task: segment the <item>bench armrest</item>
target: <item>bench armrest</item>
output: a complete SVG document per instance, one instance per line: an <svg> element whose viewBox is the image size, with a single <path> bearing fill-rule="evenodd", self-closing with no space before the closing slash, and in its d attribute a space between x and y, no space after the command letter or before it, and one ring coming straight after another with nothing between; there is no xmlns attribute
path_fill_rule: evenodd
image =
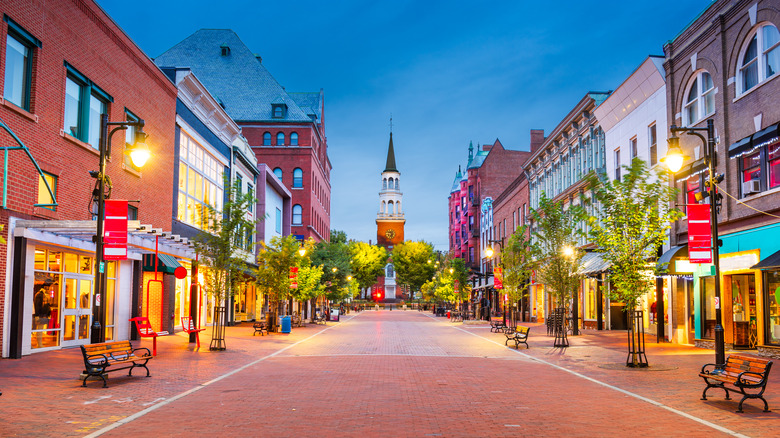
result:
<svg viewBox="0 0 780 438"><path fill-rule="evenodd" d="M108 357L104 354L96 354L92 355L85 355L85 361L88 365L92 367L104 368L108 366L109 361ZM92 362L92 359L102 358L102 361L98 362Z"/></svg>
<svg viewBox="0 0 780 438"><path fill-rule="evenodd" d="M701 373L711 374L711 371L713 371L718 370L717 365L718 364L710 363L704 365L701 370ZM707 370L706 368L711 366L713 368L712 370Z"/></svg>
<svg viewBox="0 0 780 438"><path fill-rule="evenodd" d="M745 371L740 373L737 377L737 383L741 386L756 387L763 386L765 382L766 378L766 372L762 373L753 372L749 371ZM753 382L743 379L744 374L745 375L757 376L760 380L759 382Z"/></svg>
<svg viewBox="0 0 780 438"><path fill-rule="evenodd" d="M144 347L140 347L138 348L133 349L131 353L133 353L133 355L136 351L145 350L146 352L146 354L142 356L152 356L152 354L150 350L148 348Z"/></svg>

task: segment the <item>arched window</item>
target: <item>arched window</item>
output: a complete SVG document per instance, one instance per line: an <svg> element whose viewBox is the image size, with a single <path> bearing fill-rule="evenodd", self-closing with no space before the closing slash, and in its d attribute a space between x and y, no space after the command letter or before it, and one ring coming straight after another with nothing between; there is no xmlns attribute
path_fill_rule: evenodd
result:
<svg viewBox="0 0 780 438"><path fill-rule="evenodd" d="M302 223L302 206L298 204L297 204L293 206L292 211L292 224L295 225L301 225Z"/></svg>
<svg viewBox="0 0 780 438"><path fill-rule="evenodd" d="M302 188L303 172L301 168L295 168L293 172L293 183L292 187L297 188Z"/></svg>
<svg viewBox="0 0 780 438"><path fill-rule="evenodd" d="M285 136L283 132L279 132L277 135L276 140L277 138L277 146L283 146L285 141Z"/></svg>
<svg viewBox="0 0 780 438"><path fill-rule="evenodd" d="M780 34L775 26L771 24L761 24L754 29L751 36L747 39L747 43L740 54L737 82L738 86L737 95L743 94L759 84L774 76L780 68Z"/></svg>
<svg viewBox="0 0 780 438"><path fill-rule="evenodd" d="M393 201L389 201L388 203L388 207L387 214L389 214L391 215L395 213L394 209L394 205Z"/></svg>
<svg viewBox="0 0 780 438"><path fill-rule="evenodd" d="M279 105L274 107L274 111L273 118L282 118L283 116L283 109L281 105Z"/></svg>
<svg viewBox="0 0 780 438"><path fill-rule="evenodd" d="M265 132L263 135L263 145L266 146L271 146L271 133L269 132Z"/></svg>
<svg viewBox="0 0 780 438"><path fill-rule="evenodd" d="M715 112L715 102L714 98L715 92L713 81L710 74L706 71L702 70L695 74L686 94L683 115L683 124L686 126L691 126Z"/></svg>
<svg viewBox="0 0 780 438"><path fill-rule="evenodd" d="M292 132L290 135L290 145L293 146L298 146L298 136L297 132Z"/></svg>
<svg viewBox="0 0 780 438"><path fill-rule="evenodd" d="M386 211L386 202L384 201L382 201L381 206L380 213L384 214Z"/></svg>
<svg viewBox="0 0 780 438"><path fill-rule="evenodd" d="M275 174L279 181L282 181L282 178L283 174L282 169L277 167L273 171L274 175Z"/></svg>
<svg viewBox="0 0 780 438"><path fill-rule="evenodd" d="M384 179L383 180L383 187L382 187L383 189L387 189L388 186L388 182L386 178Z"/></svg>
<svg viewBox="0 0 780 438"><path fill-rule="evenodd" d="M398 190L400 189L399 184L399 180L397 177L395 180L395 189Z"/></svg>

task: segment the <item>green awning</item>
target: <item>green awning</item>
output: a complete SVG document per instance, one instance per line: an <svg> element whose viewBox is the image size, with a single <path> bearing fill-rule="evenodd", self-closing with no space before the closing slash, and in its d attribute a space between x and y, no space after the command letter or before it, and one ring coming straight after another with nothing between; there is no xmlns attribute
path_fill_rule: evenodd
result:
<svg viewBox="0 0 780 438"><path fill-rule="evenodd" d="M175 269L182 266L177 259L169 255L160 253L157 258L158 262L157 271L162 273L173 274ZM155 254L145 254L143 257L143 271L148 272L154 272L155 270L154 262L155 258Z"/></svg>

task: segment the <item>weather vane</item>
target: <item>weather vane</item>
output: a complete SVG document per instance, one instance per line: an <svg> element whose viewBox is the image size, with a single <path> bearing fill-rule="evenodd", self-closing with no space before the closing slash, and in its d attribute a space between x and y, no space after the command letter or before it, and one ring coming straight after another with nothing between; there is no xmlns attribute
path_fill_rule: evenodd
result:
<svg viewBox="0 0 780 438"><path fill-rule="evenodd" d="M390 131L392 134L393 126L393 121L392 114L391 112L390 121Z"/></svg>

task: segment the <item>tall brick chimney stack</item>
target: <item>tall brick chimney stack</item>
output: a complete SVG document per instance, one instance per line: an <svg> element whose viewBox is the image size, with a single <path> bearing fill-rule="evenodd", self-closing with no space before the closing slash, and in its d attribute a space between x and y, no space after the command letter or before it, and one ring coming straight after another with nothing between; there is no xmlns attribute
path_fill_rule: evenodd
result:
<svg viewBox="0 0 780 438"><path fill-rule="evenodd" d="M530 150L533 154L543 143L545 139L544 133L544 129L530 129Z"/></svg>

